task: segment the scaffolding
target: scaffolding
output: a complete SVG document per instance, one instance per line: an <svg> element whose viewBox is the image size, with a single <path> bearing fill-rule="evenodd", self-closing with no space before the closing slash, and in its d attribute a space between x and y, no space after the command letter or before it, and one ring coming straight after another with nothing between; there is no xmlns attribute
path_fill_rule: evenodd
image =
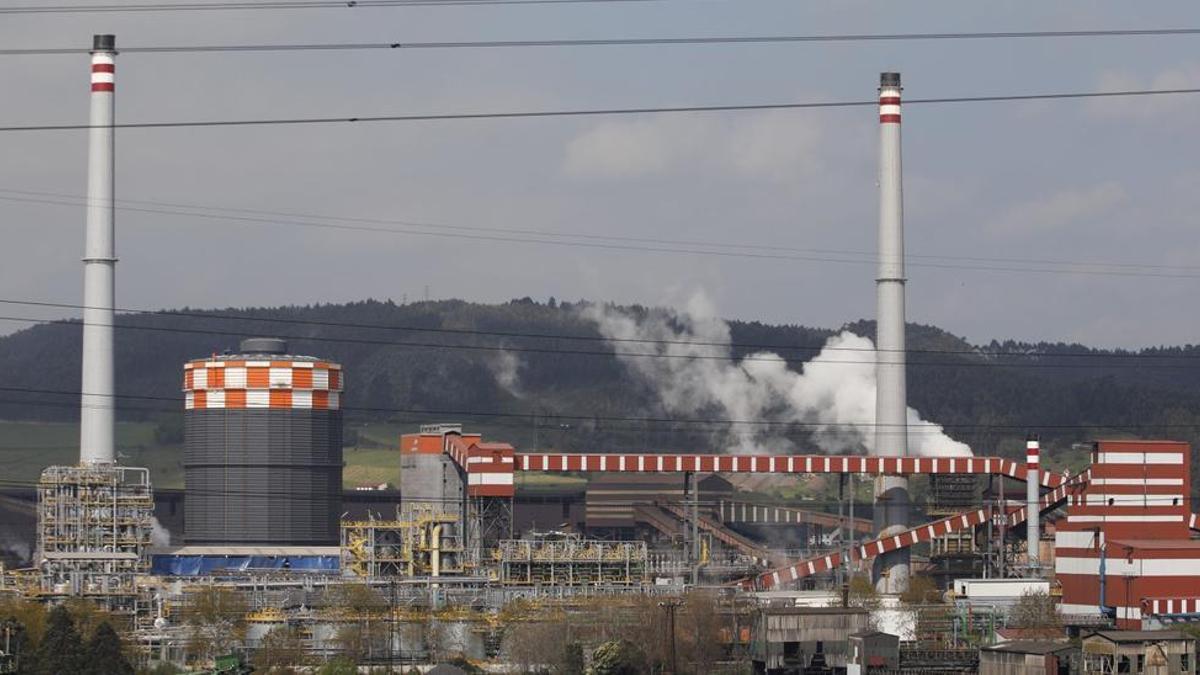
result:
<svg viewBox="0 0 1200 675"><path fill-rule="evenodd" d="M394 520L343 521L341 525L341 555L344 569L356 576L365 578L388 577L412 577L460 575L464 572L464 548L460 532L461 522L457 514L441 512L431 508L414 507L406 510L405 517Z"/></svg>
<svg viewBox="0 0 1200 675"><path fill-rule="evenodd" d="M533 586L545 585L568 586L596 585L638 586L646 583L648 554L645 542L588 540L573 536L566 536L559 538L501 540L495 554L500 567L500 582L506 585Z"/></svg>
<svg viewBox="0 0 1200 675"><path fill-rule="evenodd" d="M74 466L52 466L43 470L38 487L37 559L40 572L37 594L44 596L80 596L92 598L105 608L115 611L132 611L136 595L135 576L147 572L153 522L153 498L148 469L105 464Z"/></svg>
<svg viewBox="0 0 1200 675"><path fill-rule="evenodd" d="M984 561L982 553L977 542L975 528L968 528L937 536L930 540L930 574L934 577L939 588L946 589L950 587L954 578L977 577L983 575ZM929 477L930 491L926 513L930 516L946 517L977 508L980 502L976 477L972 475L948 474L934 474Z"/></svg>

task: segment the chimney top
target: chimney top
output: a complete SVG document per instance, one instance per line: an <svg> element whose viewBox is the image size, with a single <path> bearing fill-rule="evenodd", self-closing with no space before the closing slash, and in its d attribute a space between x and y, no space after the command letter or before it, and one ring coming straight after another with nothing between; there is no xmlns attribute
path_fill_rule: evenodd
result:
<svg viewBox="0 0 1200 675"><path fill-rule="evenodd" d="M93 51L115 51L115 35L109 34L98 34L93 36Z"/></svg>
<svg viewBox="0 0 1200 675"><path fill-rule="evenodd" d="M901 82L900 73L896 72L884 72L880 74L880 87L901 87Z"/></svg>

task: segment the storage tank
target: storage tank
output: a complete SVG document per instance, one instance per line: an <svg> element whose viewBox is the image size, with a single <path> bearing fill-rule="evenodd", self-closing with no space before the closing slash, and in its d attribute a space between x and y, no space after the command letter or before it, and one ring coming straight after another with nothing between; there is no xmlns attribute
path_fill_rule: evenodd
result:
<svg viewBox="0 0 1200 675"><path fill-rule="evenodd" d="M239 352L188 362L184 367L185 419L185 541L197 545L245 544L294 545L338 545L343 468L341 394L344 384L340 365L313 357L290 355L285 341L272 338L243 339Z"/></svg>

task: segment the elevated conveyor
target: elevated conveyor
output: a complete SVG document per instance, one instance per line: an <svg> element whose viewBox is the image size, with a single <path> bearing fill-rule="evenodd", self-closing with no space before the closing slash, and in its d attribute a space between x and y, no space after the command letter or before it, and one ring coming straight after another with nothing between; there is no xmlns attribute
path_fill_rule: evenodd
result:
<svg viewBox="0 0 1200 675"><path fill-rule="evenodd" d="M754 580L754 586L760 589L769 589L836 568L844 563L848 554L850 563L872 558L884 553L909 547L920 542L926 542L936 537L985 524L988 518L988 512L985 508L961 513L912 528L896 534L866 542L846 551L841 551L802 561L763 573ZM1090 472L1082 472L1040 498L1041 511L1049 511L1063 504L1075 488L1087 482ZM1007 515L1007 526L1012 527L1024 522L1027 517L1027 507L1012 509Z"/></svg>

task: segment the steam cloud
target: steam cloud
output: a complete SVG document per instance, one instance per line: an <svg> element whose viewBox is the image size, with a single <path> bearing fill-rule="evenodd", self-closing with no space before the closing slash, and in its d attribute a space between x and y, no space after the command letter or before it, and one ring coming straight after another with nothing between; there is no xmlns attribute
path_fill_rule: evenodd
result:
<svg viewBox="0 0 1200 675"><path fill-rule="evenodd" d="M171 537L169 530L162 525L156 517L152 517L151 528L151 545L158 547L165 547L170 545Z"/></svg>
<svg viewBox="0 0 1200 675"><path fill-rule="evenodd" d="M778 426L760 422L796 422L810 426L814 441L827 452L875 452L875 403L876 383L873 344L869 339L845 331L829 339L821 352L797 371L789 369L783 357L769 352L755 353L738 362L730 361L731 330L703 295L696 295L680 310L651 309L643 316L635 317L607 306L592 305L582 309L584 317L595 322L601 334L609 340L620 360L652 387L668 412L682 416L705 416L716 412L727 419L750 422L731 425L728 440L736 453L782 452L792 444L778 436ZM947 436L942 426L922 419L911 406L908 410L909 454L928 456L971 456L970 447ZM637 357L646 353L656 353L668 358Z"/></svg>
<svg viewBox="0 0 1200 675"><path fill-rule="evenodd" d="M517 398L523 398L524 394L520 384L520 372L521 361L516 355L508 351L500 351L491 359L487 363L488 367L492 372L497 381L504 389Z"/></svg>

